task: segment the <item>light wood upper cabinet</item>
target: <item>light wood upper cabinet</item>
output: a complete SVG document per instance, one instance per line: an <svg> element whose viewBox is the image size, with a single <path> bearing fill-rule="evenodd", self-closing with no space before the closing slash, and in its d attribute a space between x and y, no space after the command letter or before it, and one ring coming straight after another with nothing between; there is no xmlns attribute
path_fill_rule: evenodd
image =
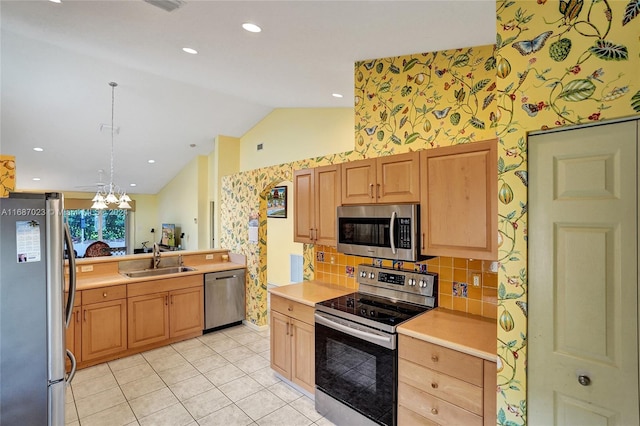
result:
<svg viewBox="0 0 640 426"><path fill-rule="evenodd" d="M422 245L421 250L422 255L441 256L493 260L497 260L497 140L487 141L421 151L420 157L421 211Z"/></svg>
<svg viewBox="0 0 640 426"><path fill-rule="evenodd" d="M420 163L418 151L402 154L349 162L342 164L342 204L405 203L420 201L420 176L419 171Z"/></svg>
<svg viewBox="0 0 640 426"><path fill-rule="evenodd" d="M341 171L339 164L308 169L294 171L294 241L298 242L336 246L336 209L340 202L340 193Z"/></svg>

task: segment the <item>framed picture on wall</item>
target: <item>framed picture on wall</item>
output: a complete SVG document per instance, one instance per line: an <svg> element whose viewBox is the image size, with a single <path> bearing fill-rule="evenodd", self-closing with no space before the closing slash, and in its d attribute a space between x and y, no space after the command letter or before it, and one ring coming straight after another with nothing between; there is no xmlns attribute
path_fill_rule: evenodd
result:
<svg viewBox="0 0 640 426"><path fill-rule="evenodd" d="M267 218L287 218L287 186L279 186L271 189L271 190L267 198Z"/></svg>

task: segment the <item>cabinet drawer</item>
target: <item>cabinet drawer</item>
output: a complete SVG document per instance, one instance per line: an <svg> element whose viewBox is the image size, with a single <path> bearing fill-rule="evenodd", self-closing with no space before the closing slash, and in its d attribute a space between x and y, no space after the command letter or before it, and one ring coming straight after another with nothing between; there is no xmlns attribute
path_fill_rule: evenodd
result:
<svg viewBox="0 0 640 426"><path fill-rule="evenodd" d="M423 366L416 364L401 358L399 360L398 373L399 381L403 382L429 394L452 403L460 407L479 415L483 415L483 388L441 373Z"/></svg>
<svg viewBox="0 0 640 426"><path fill-rule="evenodd" d="M271 294L271 309L293 318L309 324L314 324L314 313L315 309L313 307L278 296Z"/></svg>
<svg viewBox="0 0 640 426"><path fill-rule="evenodd" d="M438 426L438 424L422 416L403 406L398 407L397 415L398 425L402 426L406 425L427 426Z"/></svg>
<svg viewBox="0 0 640 426"><path fill-rule="evenodd" d="M398 406L405 407L435 423L442 425L448 425L483 426L483 421L482 417L474 414L446 401L445 401L404 383L400 382L398 388Z"/></svg>
<svg viewBox="0 0 640 426"><path fill-rule="evenodd" d="M483 360L479 358L424 341L403 335L399 335L398 349L399 357L448 375L465 381L480 387L483 387Z"/></svg>
<svg viewBox="0 0 640 426"><path fill-rule="evenodd" d="M88 290L83 290L82 295L82 303L83 305L113 300L122 299L127 297L126 285L120 285L116 286L112 286L99 288Z"/></svg>
<svg viewBox="0 0 640 426"><path fill-rule="evenodd" d="M182 289L194 287L203 287L204 283L202 274L195 274L181 277L152 280L136 283L128 284L128 297L145 295Z"/></svg>

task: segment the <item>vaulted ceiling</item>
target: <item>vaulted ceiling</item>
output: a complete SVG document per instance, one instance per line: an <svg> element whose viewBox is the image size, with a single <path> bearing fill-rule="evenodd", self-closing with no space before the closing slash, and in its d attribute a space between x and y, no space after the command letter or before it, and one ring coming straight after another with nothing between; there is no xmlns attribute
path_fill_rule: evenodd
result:
<svg viewBox="0 0 640 426"><path fill-rule="evenodd" d="M156 193L194 157L210 153L216 135L241 136L275 108L349 107L353 105L353 67L355 61L495 43L495 0L445 1L212 1L188 0L171 13L142 0L112 1L89 0L35 1L0 1L1 46L0 57L1 98L0 153L17 156L17 189L26 190L94 191L99 180L109 182L111 139L111 80L119 83L115 91L114 126L115 182L131 193ZM248 21L262 26L262 33L247 33L240 25ZM197 49L197 56L182 52L183 46ZM333 93L343 94L344 98L334 98Z"/></svg>

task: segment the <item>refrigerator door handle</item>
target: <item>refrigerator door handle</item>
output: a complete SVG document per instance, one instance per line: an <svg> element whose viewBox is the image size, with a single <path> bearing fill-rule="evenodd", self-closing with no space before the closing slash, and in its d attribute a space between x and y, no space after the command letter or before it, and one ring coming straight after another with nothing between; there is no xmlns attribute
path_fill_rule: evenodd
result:
<svg viewBox="0 0 640 426"><path fill-rule="evenodd" d="M76 371L77 364L76 359L72 352L71 351L67 349L66 352L67 357L70 359L71 363L71 369L67 376L65 380L66 380L67 383L71 383L75 375Z"/></svg>
<svg viewBox="0 0 640 426"><path fill-rule="evenodd" d="M76 278L75 255L73 248L73 244L68 224L64 223L64 235L67 248L69 263L68 261L69 269L69 296L67 302L65 327L68 328L71 320L73 308L75 300L76 286ZM64 280L63 285L64 287Z"/></svg>

